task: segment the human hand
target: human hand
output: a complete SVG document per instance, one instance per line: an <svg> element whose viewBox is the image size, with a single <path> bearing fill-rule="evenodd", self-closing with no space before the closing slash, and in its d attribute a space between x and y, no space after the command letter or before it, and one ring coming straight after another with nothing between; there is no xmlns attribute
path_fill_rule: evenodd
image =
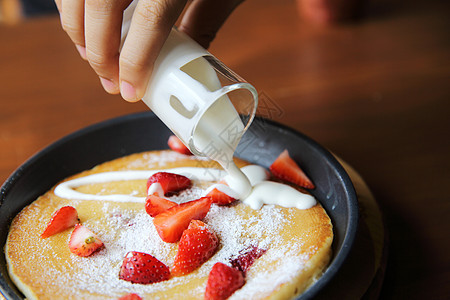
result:
<svg viewBox="0 0 450 300"><path fill-rule="evenodd" d="M153 65L171 29L187 4L187 0L140 0L133 16L130 28L120 53L121 31L123 12L133 0L55 0L61 19L62 27L74 43L82 58L88 61L99 77L102 85L107 92L113 94L120 93L125 100L133 102L139 100L144 96L146 87L151 75ZM189 35L201 45L207 48L222 24L235 8L242 0L228 0L224 1L210 0L192 0L189 4L182 18L178 29Z"/></svg>

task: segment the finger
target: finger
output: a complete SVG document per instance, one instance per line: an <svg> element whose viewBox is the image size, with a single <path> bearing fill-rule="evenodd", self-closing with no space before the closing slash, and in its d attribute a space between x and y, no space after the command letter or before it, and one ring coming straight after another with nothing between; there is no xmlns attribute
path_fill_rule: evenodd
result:
<svg viewBox="0 0 450 300"><path fill-rule="evenodd" d="M194 0L187 9L178 28L181 31L183 31L205 48L209 47L210 42L214 39L217 32L231 13L243 0L216 1L206 0Z"/></svg>
<svg viewBox="0 0 450 300"><path fill-rule="evenodd" d="M59 13L61 13L62 9L61 10L62 6L61 4L62 0L56 0L54 1L55 3Z"/></svg>
<svg viewBox="0 0 450 300"><path fill-rule="evenodd" d="M87 58L91 66L100 78L100 80L104 88L108 93L115 94L119 92L119 66L118 62L119 58L119 52L122 18L124 9L130 4L131 0L86 0L85 7L85 34L86 52ZM63 2L63 11L65 10Z"/></svg>
<svg viewBox="0 0 450 300"><path fill-rule="evenodd" d="M86 59L85 43L84 34L84 1L74 0L60 0L59 8L61 13L61 20L62 26L64 30L69 36L73 42L76 46L82 58Z"/></svg>
<svg viewBox="0 0 450 300"><path fill-rule="evenodd" d="M153 65L172 27L186 4L186 0L141 0L137 5L126 40L121 51L119 63L120 67L120 90L123 98L128 101L137 101L144 96L146 87L152 72Z"/></svg>

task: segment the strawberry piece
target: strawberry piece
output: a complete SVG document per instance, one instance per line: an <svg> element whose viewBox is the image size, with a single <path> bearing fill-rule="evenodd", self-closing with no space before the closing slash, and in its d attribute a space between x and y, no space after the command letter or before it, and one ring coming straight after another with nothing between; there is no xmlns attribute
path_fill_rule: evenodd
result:
<svg viewBox="0 0 450 300"><path fill-rule="evenodd" d="M314 189L315 187L311 180L307 176L294 160L290 157L288 151L284 150L272 164L270 167L270 170L274 176L278 178L295 184L301 187L309 189Z"/></svg>
<svg viewBox="0 0 450 300"><path fill-rule="evenodd" d="M134 283L147 284L154 283L167 280L170 278L170 271L168 267L163 263L151 255L142 252L130 251L126 255L123 261L119 275L119 279L120 279Z"/></svg>
<svg viewBox="0 0 450 300"><path fill-rule="evenodd" d="M216 204L221 206L223 205L227 205L235 201L236 199L222 192L216 188L215 188L209 192L206 196L212 198L212 202Z"/></svg>
<svg viewBox="0 0 450 300"><path fill-rule="evenodd" d="M185 189L190 187L192 184L190 179L182 175L175 174L166 172L157 172L150 177L147 182L147 191L153 183L159 183L164 191L164 195L167 196Z"/></svg>
<svg viewBox="0 0 450 300"><path fill-rule="evenodd" d="M242 272L234 268L228 266L218 261L212 268L209 274L205 294L205 300L224 300L231 296L234 292L243 286L245 282Z"/></svg>
<svg viewBox="0 0 450 300"><path fill-rule="evenodd" d="M41 238L46 238L55 234L63 231L73 226L79 222L78 214L75 208L71 206L64 206L55 212L51 217L43 233L41 234Z"/></svg>
<svg viewBox="0 0 450 300"><path fill-rule="evenodd" d="M204 218L209 211L212 201L211 197L202 197L202 198L174 206L163 212L155 216L153 220L154 225L159 235L163 241L171 243L179 241L184 230L188 227L191 220L200 220Z"/></svg>
<svg viewBox="0 0 450 300"><path fill-rule="evenodd" d="M145 209L148 214L152 217L154 217L160 213L163 212L172 207L178 205L178 204L172 201L159 197L155 195L149 195L146 199Z"/></svg>
<svg viewBox="0 0 450 300"><path fill-rule="evenodd" d="M189 226L183 233L179 242L178 249L171 272L175 276L182 276L190 273L199 267L211 257L213 256L219 244L219 241L215 233L204 223L198 220L192 220L189 225Z"/></svg>
<svg viewBox="0 0 450 300"><path fill-rule="evenodd" d="M235 268L239 270L245 275L247 271L256 260L257 259L261 257L266 251L265 249L261 249L255 246L250 246L250 247L243 251L241 251L238 257L230 261L231 265Z"/></svg>
<svg viewBox="0 0 450 300"><path fill-rule="evenodd" d="M96 251L103 247L103 242L91 231L84 226L76 223L74 230L71 235L69 242L69 248L71 252L79 256L85 257L90 255Z"/></svg>
<svg viewBox="0 0 450 300"><path fill-rule="evenodd" d="M193 155L191 152L185 145L177 136L173 135L171 135L168 140L168 145L170 149L181 154L189 155Z"/></svg>
<svg viewBox="0 0 450 300"><path fill-rule="evenodd" d="M134 293L130 293L130 294L125 295L119 298L118 300L142 300L142 299L139 295Z"/></svg>

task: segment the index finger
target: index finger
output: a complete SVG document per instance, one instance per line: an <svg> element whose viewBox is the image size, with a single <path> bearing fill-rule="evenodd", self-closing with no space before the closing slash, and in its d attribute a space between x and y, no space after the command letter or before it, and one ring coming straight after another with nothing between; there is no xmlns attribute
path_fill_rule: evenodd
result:
<svg viewBox="0 0 450 300"><path fill-rule="evenodd" d="M91 66L100 78L105 89L111 93L117 93L119 90L119 50L123 11L130 4L131 0L86 0L85 7L85 32L86 54L88 60Z"/></svg>
<svg viewBox="0 0 450 300"><path fill-rule="evenodd" d="M120 90L123 98L129 101L136 101L140 99L144 96L146 87L151 75L154 63L170 31L186 4L186 0L140 0L134 13L129 31L120 54L119 63Z"/></svg>

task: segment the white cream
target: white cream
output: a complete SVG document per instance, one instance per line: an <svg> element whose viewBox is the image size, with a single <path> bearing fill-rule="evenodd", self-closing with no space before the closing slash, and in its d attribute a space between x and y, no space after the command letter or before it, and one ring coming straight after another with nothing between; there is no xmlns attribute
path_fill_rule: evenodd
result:
<svg viewBox="0 0 450 300"><path fill-rule="evenodd" d="M140 180L146 180L155 173L163 171L183 175L191 179L196 179L208 181L214 181L218 180L224 176L225 172L219 169L209 168L181 167L183 168L177 168L158 170L141 171L137 170L131 171L119 171L98 173L63 182L55 188L54 193L59 197L68 199L109 201L122 202L144 202L146 198L127 195L94 195L82 193L73 189L85 185L117 181Z"/></svg>
<svg viewBox="0 0 450 300"><path fill-rule="evenodd" d="M235 164L233 160L233 154L244 132L244 126L237 112L230 101L227 96L222 96L206 111L198 123L193 136L195 146L211 159L217 161L230 176L226 183L238 194L240 199L245 198L251 192L251 185L249 180Z"/></svg>
<svg viewBox="0 0 450 300"><path fill-rule="evenodd" d="M269 174L266 169L260 166L256 165L249 165L240 169L240 171L247 180L249 182L250 188L260 182L269 179ZM227 183L227 185L219 183L218 184L214 184L207 189L203 194L206 195L214 189L216 189L228 195L233 198L238 199L245 199L245 197L240 197L241 194L235 190L236 186L237 186L239 190L239 185L236 185L236 180L229 174L222 179ZM247 195L251 193L248 191Z"/></svg>
<svg viewBox="0 0 450 300"><path fill-rule="evenodd" d="M287 207L294 207L300 209L308 209L316 204L316 200L310 195L302 193L287 185L279 183L268 181L269 175L267 171L262 167L255 165L248 165L239 170L249 181L252 187L247 197L240 197L238 193L233 189L230 183L234 178L229 175L225 176L225 171L212 168L204 168L186 167L160 170L142 171L122 171L98 173L75 179L63 182L56 187L54 193L59 197L68 199L125 202L144 202L146 197L137 197L130 195L99 195L87 194L76 191L75 188L85 185L117 181L147 179L156 172L163 171L183 175L193 179L207 181L218 181L222 177L229 186L222 184L214 184L204 192L205 196L210 191L215 188L234 198L239 199L254 209L259 209L265 204L272 204ZM162 193L161 184L152 184L147 192L152 194L156 191L162 197Z"/></svg>
<svg viewBox="0 0 450 300"><path fill-rule="evenodd" d="M288 185L270 181L264 181L253 186L252 193L242 201L254 209L260 209L265 204L273 204L288 208L293 207L300 209L307 209L313 207L316 203L315 198L311 195L302 193Z"/></svg>
<svg viewBox="0 0 450 300"><path fill-rule="evenodd" d="M160 183L156 182L150 185L147 191L147 195L152 195L156 193L159 197L164 197L164 191Z"/></svg>

